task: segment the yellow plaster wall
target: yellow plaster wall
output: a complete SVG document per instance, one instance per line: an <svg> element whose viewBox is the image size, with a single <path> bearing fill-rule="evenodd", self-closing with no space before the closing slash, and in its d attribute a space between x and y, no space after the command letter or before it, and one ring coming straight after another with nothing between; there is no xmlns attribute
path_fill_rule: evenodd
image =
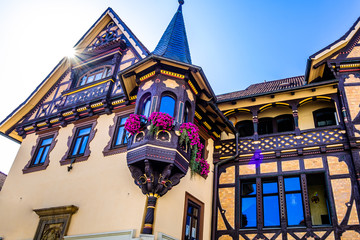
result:
<svg viewBox="0 0 360 240"><path fill-rule="evenodd" d="M233 123L234 126L239 122L241 121L248 120L252 121L252 114L250 113L240 112L236 114L234 114L229 116L229 120Z"/></svg>
<svg viewBox="0 0 360 240"><path fill-rule="evenodd" d="M58 140L55 147L50 154L50 164L46 170L31 173L23 174L22 170L29 160L32 147L38 137L34 134L25 137L0 195L0 236L6 239L33 239L40 217L32 210L37 209L70 205L75 205L79 207L78 213L74 214L67 235L72 235L116 231L130 229L136 229L137 235L139 234L143 218L146 198L135 184L126 163L126 153L118 154L104 157L102 152L110 137L108 133L109 126L113 124L114 114L100 116L96 126L97 132L90 145L91 155L87 161L75 163L72 170L68 173L67 166L60 166L59 161L66 152L68 136L72 135L73 123L59 130ZM154 232L162 232L177 238L181 238L185 194L186 190L205 204L204 239L210 239L211 204L212 188L212 171L206 180L198 176L190 180L190 173L184 177L178 186L176 186L163 197L158 200ZM213 143L211 139L208 145L209 156L213 156Z"/></svg>
<svg viewBox="0 0 360 240"><path fill-rule="evenodd" d="M322 108L335 108L334 104L330 102L320 101L315 101L303 105L298 108L298 110L299 126L300 130L310 129L315 128L314 120L313 115L313 111L315 111Z"/></svg>
<svg viewBox="0 0 360 240"><path fill-rule="evenodd" d="M346 213L347 208L346 203L350 201L351 191L351 183L350 178L346 178L344 179L332 179L331 182L332 187L333 191L337 217L338 219L338 223L340 224L344 217Z"/></svg>

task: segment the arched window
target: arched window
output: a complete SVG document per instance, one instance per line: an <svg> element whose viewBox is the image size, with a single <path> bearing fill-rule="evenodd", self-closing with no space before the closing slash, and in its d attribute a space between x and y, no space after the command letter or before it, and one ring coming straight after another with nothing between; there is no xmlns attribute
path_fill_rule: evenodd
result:
<svg viewBox="0 0 360 240"><path fill-rule="evenodd" d="M183 117L183 123L187 122L189 121L190 107L189 103L187 102L185 105Z"/></svg>
<svg viewBox="0 0 360 240"><path fill-rule="evenodd" d="M93 70L91 70L79 78L79 81L78 86L81 86L92 82L97 81L106 77L109 77L112 73L112 68L109 66L103 66L103 67Z"/></svg>
<svg viewBox="0 0 360 240"><path fill-rule="evenodd" d="M147 116L145 117L149 117L150 111L151 99L150 95L149 98L148 96L142 104L141 113L141 115Z"/></svg>
<svg viewBox="0 0 360 240"><path fill-rule="evenodd" d="M290 114L284 114L286 115L281 115L276 117L275 120L276 120L277 132L281 132L294 131L294 120L292 115Z"/></svg>
<svg viewBox="0 0 360 240"><path fill-rule="evenodd" d="M325 109L320 109L313 112L315 127L324 127L326 126L337 125L336 116L336 110L333 108L323 108Z"/></svg>
<svg viewBox="0 0 360 240"><path fill-rule="evenodd" d="M260 118L258 124L258 134L260 135L265 134L269 134L273 133L273 119L271 118Z"/></svg>
<svg viewBox="0 0 360 240"><path fill-rule="evenodd" d="M168 95L163 95L161 99L159 112L167 113L168 114L172 117L174 117L175 107L175 99L172 97Z"/></svg>
<svg viewBox="0 0 360 240"><path fill-rule="evenodd" d="M235 126L240 136L241 137L252 136L254 133L253 122L250 120L245 120L237 123L236 126Z"/></svg>

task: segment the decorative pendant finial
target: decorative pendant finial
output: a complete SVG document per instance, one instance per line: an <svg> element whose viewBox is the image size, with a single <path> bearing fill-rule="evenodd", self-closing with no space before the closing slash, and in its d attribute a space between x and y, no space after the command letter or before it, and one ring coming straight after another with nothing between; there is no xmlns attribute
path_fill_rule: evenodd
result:
<svg viewBox="0 0 360 240"><path fill-rule="evenodd" d="M178 0L179 4L182 5L184 4L184 0Z"/></svg>

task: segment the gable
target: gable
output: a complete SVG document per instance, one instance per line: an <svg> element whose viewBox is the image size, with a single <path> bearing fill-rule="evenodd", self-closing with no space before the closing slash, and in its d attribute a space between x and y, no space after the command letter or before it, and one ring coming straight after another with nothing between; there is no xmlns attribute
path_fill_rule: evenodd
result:
<svg viewBox="0 0 360 240"><path fill-rule="evenodd" d="M309 57L306 72L306 81L309 83L317 79L321 78L329 72L328 63L330 61L338 65L342 62L351 61L356 60L360 58L360 17L348 31L342 37L326 47Z"/></svg>
<svg viewBox="0 0 360 240"><path fill-rule="evenodd" d="M0 134L7 136L17 141L22 141L22 137L18 135L19 130L16 129L19 124L29 128L35 128L45 125L51 126L49 117L59 115L64 108L61 108L69 98L65 93L78 86L79 76L84 73L85 69L90 70L106 62L112 66L112 71L114 77L108 78L108 82L98 87L109 90L110 82L114 83L110 96L120 98L123 94L122 86L118 77L118 73L146 57L149 53L148 51L114 12L111 8L108 8L95 23L76 44L74 48L76 53L76 57L72 59L64 58L60 62L27 99L4 120L0 124ZM84 96L93 96L88 91L86 92L81 89L77 89L77 91L83 91L79 96L72 95L71 97L80 99ZM39 124L34 122L39 119L44 121Z"/></svg>

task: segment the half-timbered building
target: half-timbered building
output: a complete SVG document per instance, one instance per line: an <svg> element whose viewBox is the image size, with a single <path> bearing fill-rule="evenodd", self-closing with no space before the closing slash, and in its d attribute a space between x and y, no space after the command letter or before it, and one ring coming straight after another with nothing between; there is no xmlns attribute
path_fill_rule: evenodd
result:
<svg viewBox="0 0 360 240"><path fill-rule="evenodd" d="M75 45L76 56L64 58L24 102L0 123L0 133L22 144L0 194L0 239L192 239L250 240L255 239L360 239L359 215L360 211L359 183L360 179L360 101L356 94L360 91L360 17L342 38L309 57L305 75L250 85L247 89L216 96L213 91L202 68L192 63L182 11L184 1L180 0L178 9L153 52L149 51L111 8L107 9Z"/></svg>

